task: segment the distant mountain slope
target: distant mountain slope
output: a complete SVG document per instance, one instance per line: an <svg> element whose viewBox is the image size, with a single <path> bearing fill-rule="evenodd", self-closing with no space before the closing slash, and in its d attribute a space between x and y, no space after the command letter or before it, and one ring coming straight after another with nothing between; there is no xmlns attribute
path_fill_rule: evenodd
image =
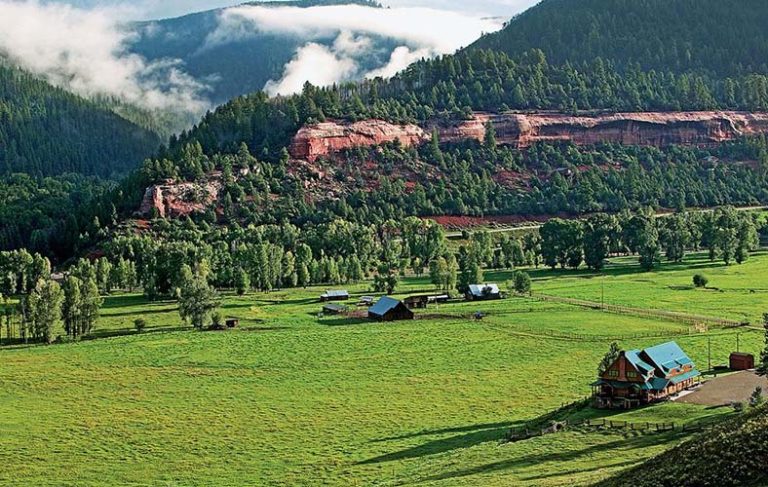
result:
<svg viewBox="0 0 768 487"><path fill-rule="evenodd" d="M126 173L133 169L146 157L156 151L161 142L157 135L132 123L101 106L55 87L19 70L0 66L0 173L18 172L46 176L72 172L87 175L109 176Z"/></svg>
<svg viewBox="0 0 768 487"><path fill-rule="evenodd" d="M622 473L616 478L597 484L601 487L618 487L628 485L636 487L649 487L752 486L756 487L768 485L768 411L764 408L759 411L754 411L724 423L714 430L684 443L670 451L638 467Z"/></svg>
<svg viewBox="0 0 768 487"><path fill-rule="evenodd" d="M635 63L645 70L650 69L679 72L702 71L721 76L738 75L753 72L768 73L768 3L763 0L546 0L511 20L501 32L484 36L472 48L501 50L514 57L533 48L543 49L549 61L555 63L591 61L599 57L625 67Z"/></svg>
<svg viewBox="0 0 768 487"><path fill-rule="evenodd" d="M281 78L285 66L307 41L295 35L279 33L258 32L239 40L230 40L225 43L208 44L208 38L219 26L219 21L224 9L220 9L192 14L177 18L140 23L135 26L139 36L136 42L131 46L132 51L150 60L156 60L166 58L183 60L184 70L197 79L205 81L212 89L210 95L214 103L222 103L237 96L263 89L267 81ZM367 0L299 0L301 1L253 2L244 5L262 6L274 8L287 6L304 8L316 6L345 5L349 4L378 7L378 3ZM390 51L397 45L385 39L378 39L363 63L365 68L375 69L388 63ZM333 45L336 35L316 40L322 45Z"/></svg>

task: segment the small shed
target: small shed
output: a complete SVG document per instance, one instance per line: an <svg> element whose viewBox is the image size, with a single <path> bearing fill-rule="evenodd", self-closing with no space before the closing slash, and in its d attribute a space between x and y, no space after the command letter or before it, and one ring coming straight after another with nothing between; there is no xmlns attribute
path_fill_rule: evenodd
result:
<svg viewBox="0 0 768 487"><path fill-rule="evenodd" d="M471 301L488 300L501 299L502 295L499 286L496 284L476 284L470 285L466 295L466 299Z"/></svg>
<svg viewBox="0 0 768 487"><path fill-rule="evenodd" d="M327 304L323 306L323 313L329 315L337 315L346 313L348 311L348 307L337 304Z"/></svg>
<svg viewBox="0 0 768 487"><path fill-rule="evenodd" d="M319 297L322 302L335 301L347 301L350 297L348 291L344 290L329 290Z"/></svg>
<svg viewBox="0 0 768 487"><path fill-rule="evenodd" d="M405 299L404 302L409 309L425 309L431 304L440 303L444 303L449 301L450 297L449 295L414 295L416 296L411 296Z"/></svg>
<svg viewBox="0 0 768 487"><path fill-rule="evenodd" d="M409 309L423 309L427 308L429 301L429 296L425 295L421 295L417 296L411 296L405 299L404 302Z"/></svg>
<svg viewBox="0 0 768 487"><path fill-rule="evenodd" d="M388 297L382 297L376 304L369 309L368 315L369 319L383 322L405 320L414 320L414 313L401 301Z"/></svg>
<svg viewBox="0 0 768 487"><path fill-rule="evenodd" d="M372 296L364 296L360 298L360 300L357 306L364 307L370 307L374 304L375 300L376 299Z"/></svg>
<svg viewBox="0 0 768 487"><path fill-rule="evenodd" d="M730 361L729 369L736 371L740 371L751 370L755 368L755 359L754 355L745 353L734 352L730 356Z"/></svg>

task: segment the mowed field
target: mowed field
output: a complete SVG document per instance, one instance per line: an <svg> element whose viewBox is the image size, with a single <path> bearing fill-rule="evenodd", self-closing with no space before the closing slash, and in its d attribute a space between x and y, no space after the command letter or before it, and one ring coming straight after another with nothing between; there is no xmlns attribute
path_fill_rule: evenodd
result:
<svg viewBox="0 0 768 487"><path fill-rule="evenodd" d="M689 334L685 325L515 298L489 303L452 303L418 312L416 321L382 324L341 317L318 318L320 288L225 297L223 314L241 319L240 329L229 332L194 332L182 328L174 303L148 303L138 294L108 297L100 324L101 338L76 344L0 349L0 485L162 485L173 486L242 485L587 485L664 451L686 437L679 432L638 436L577 430L509 444L500 442L507 430L588 395L597 364L614 338L625 348L642 347L674 339L705 369L711 342L712 364L725 364L739 333L742 350L759 353L763 337L758 331L713 329L707 334ZM655 273L641 273L632 259L615 261L606 274L605 301L725 317L758 316L768 307L768 255L759 255L743 266L711 266L695 256L685 265L666 265ZM599 299L602 279L586 273L564 273L534 270L536 291L571 297ZM674 421L679 424L731 414L729 409L670 403L612 417L633 421ZM723 292L685 289L695 271L703 270ZM431 290L425 279L408 278L397 292L402 296ZM139 335L128 332L137 316L148 320L149 330ZM366 283L349 287L357 296L367 292ZM470 318L477 310L488 314L482 322ZM488 273L489 280L503 281L509 275ZM587 410L587 417L605 414Z"/></svg>

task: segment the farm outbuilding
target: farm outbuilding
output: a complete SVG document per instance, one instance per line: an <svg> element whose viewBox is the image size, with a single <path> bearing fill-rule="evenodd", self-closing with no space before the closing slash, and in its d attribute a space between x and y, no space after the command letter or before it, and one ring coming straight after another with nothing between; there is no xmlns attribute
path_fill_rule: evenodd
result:
<svg viewBox="0 0 768 487"><path fill-rule="evenodd" d="M347 301L350 297L349 292L345 290L329 290L319 297L322 302L335 301Z"/></svg>
<svg viewBox="0 0 768 487"><path fill-rule="evenodd" d="M701 375L694 363L674 341L643 350L622 351L619 356L592 385L596 406L603 408L623 408L627 409L663 400L690 388L697 384Z"/></svg>
<svg viewBox="0 0 768 487"><path fill-rule="evenodd" d="M495 284L477 284L473 285L470 285L466 295L466 299L471 301L488 300L501 299L502 295L499 286Z"/></svg>
<svg viewBox="0 0 768 487"><path fill-rule="evenodd" d="M324 314L331 315L337 315L346 313L348 311L348 307L337 304L325 304L322 310Z"/></svg>
<svg viewBox="0 0 768 487"><path fill-rule="evenodd" d="M441 303L445 303L451 298L447 295L417 295L415 296L411 296L405 299L404 302L409 309L426 309L430 304Z"/></svg>
<svg viewBox="0 0 768 487"><path fill-rule="evenodd" d="M735 371L740 371L751 370L755 368L755 356L750 354L744 353L735 352L730 355L729 368Z"/></svg>
<svg viewBox="0 0 768 487"><path fill-rule="evenodd" d="M410 320L414 319L414 313L401 301L388 297L382 297L376 304L369 309L368 315L370 319L378 321L389 321Z"/></svg>

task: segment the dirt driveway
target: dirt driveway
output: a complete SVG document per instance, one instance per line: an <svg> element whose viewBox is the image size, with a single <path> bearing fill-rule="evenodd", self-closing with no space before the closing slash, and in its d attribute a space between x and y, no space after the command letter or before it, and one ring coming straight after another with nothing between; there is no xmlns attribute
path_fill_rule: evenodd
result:
<svg viewBox="0 0 768 487"><path fill-rule="evenodd" d="M745 371L718 377L709 380L693 392L684 396L677 400L678 402L714 406L728 405L734 402L748 402L751 395L758 386L763 387L764 395L768 398L768 378L762 377L750 371Z"/></svg>

